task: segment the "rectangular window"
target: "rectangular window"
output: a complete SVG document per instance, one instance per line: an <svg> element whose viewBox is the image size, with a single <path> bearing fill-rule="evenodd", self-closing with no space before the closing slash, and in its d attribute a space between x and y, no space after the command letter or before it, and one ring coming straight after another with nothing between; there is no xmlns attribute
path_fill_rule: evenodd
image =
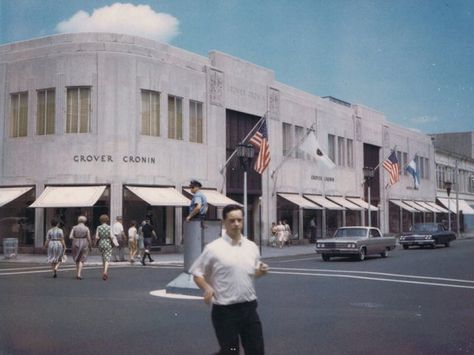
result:
<svg viewBox="0 0 474 355"><path fill-rule="evenodd" d="M401 168L402 170L404 175L406 175L408 174L405 168L407 168L406 167L408 163L408 154L404 152L402 161L399 161L400 166L401 164Z"/></svg>
<svg viewBox="0 0 474 355"><path fill-rule="evenodd" d="M430 179L430 169L429 160L428 158L424 158L425 166L424 172L425 176L425 179Z"/></svg>
<svg viewBox="0 0 474 355"><path fill-rule="evenodd" d="M160 136L160 93L158 92L147 90L141 90L141 129L140 131L142 135L155 136Z"/></svg>
<svg viewBox="0 0 474 355"><path fill-rule="evenodd" d="M419 175L420 179L424 179L425 177L425 173L424 158L420 156L418 159L417 166L419 170Z"/></svg>
<svg viewBox="0 0 474 355"><path fill-rule="evenodd" d="M282 150L283 156L287 156L290 152L293 146L292 131L292 125L291 125L287 123L282 123L282 142L283 142L282 146L283 152Z"/></svg>
<svg viewBox="0 0 474 355"><path fill-rule="evenodd" d="M351 139L347 139L347 166L351 168L355 167L354 166L353 157L353 140Z"/></svg>
<svg viewBox="0 0 474 355"><path fill-rule="evenodd" d="M344 137L338 137L338 165L341 166L345 166L345 141Z"/></svg>
<svg viewBox="0 0 474 355"><path fill-rule="evenodd" d="M328 156L334 163L335 161L335 136L331 134L328 134Z"/></svg>
<svg viewBox="0 0 474 355"><path fill-rule="evenodd" d="M189 106L190 138L190 142L203 143L203 105L201 102L193 101L191 99Z"/></svg>
<svg viewBox="0 0 474 355"><path fill-rule="evenodd" d="M397 161L398 159L399 165L399 174L402 174L403 170L404 172L405 167L402 163L402 152L400 151L396 151Z"/></svg>
<svg viewBox="0 0 474 355"><path fill-rule="evenodd" d="M36 134L38 135L55 134L55 89L46 89L44 90L37 90L37 114Z"/></svg>
<svg viewBox="0 0 474 355"><path fill-rule="evenodd" d="M301 141L303 138L305 134L305 130L304 127L298 126L295 125L295 139L297 143L297 144L302 142ZM299 159L303 159L305 158L305 154L302 150L298 148L296 152L296 158Z"/></svg>
<svg viewBox="0 0 474 355"><path fill-rule="evenodd" d="M20 137L27 136L27 130L28 108L28 93L26 92L11 94L10 116L11 118L11 130L10 137Z"/></svg>
<svg viewBox="0 0 474 355"><path fill-rule="evenodd" d="M91 87L71 87L67 89L67 112L66 133L91 133Z"/></svg>
<svg viewBox="0 0 474 355"><path fill-rule="evenodd" d="M168 138L173 139L182 140L183 138L182 132L183 132L182 126L183 122L182 115L182 98L177 97L173 96L168 96Z"/></svg>

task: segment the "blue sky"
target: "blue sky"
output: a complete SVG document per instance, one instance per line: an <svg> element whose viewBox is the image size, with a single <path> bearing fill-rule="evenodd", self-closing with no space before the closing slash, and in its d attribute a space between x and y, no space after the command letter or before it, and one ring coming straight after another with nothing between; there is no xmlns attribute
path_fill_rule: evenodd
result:
<svg viewBox="0 0 474 355"><path fill-rule="evenodd" d="M134 21L131 15L118 27L129 29L138 25L148 26L144 33L155 37L172 45L206 56L210 50L218 50L274 70L277 80L305 91L321 96L330 95L349 102L363 104L385 113L389 121L427 133L474 131L474 1L468 0L422 1L410 0L172 0L143 1L122 1L134 5L150 5L140 13L151 21ZM109 21L100 21L99 14L92 16L94 10L110 6L117 1L80 0L0 0L0 44L24 40L75 29L72 17L82 10L92 26ZM163 19L167 23L161 27L154 26ZM116 16L103 11L103 16Z"/></svg>

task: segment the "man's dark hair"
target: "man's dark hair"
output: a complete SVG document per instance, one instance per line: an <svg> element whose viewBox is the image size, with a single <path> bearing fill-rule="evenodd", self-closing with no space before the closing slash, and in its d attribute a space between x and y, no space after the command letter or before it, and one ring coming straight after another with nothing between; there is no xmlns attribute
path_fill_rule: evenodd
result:
<svg viewBox="0 0 474 355"><path fill-rule="evenodd" d="M52 218L50 222L51 226L55 227L56 226L60 223L59 222L56 218Z"/></svg>
<svg viewBox="0 0 474 355"><path fill-rule="evenodd" d="M240 210L242 213L243 215L243 208L239 205L235 204L231 204L226 206L225 206L223 210L223 219L226 219L228 213L235 210Z"/></svg>

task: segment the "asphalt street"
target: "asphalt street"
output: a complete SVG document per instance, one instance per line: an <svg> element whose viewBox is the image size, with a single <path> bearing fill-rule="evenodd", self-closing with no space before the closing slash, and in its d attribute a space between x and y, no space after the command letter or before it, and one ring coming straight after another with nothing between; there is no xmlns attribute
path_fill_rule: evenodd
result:
<svg viewBox="0 0 474 355"><path fill-rule="evenodd" d="M473 267L474 243L473 239L455 241L450 248L395 250L387 258L371 257L362 262L341 258L325 262L317 255L292 256L268 259L272 272L257 281L257 291L267 354L474 354L472 331L474 324L474 274ZM0 354L212 354L218 350L210 319L210 308L200 300L164 298L153 296L150 292L162 289L182 271L181 265L112 266L109 281L102 281L100 268L90 266L84 270L84 280L75 280L72 265L65 266L54 280L46 265L0 262Z"/></svg>

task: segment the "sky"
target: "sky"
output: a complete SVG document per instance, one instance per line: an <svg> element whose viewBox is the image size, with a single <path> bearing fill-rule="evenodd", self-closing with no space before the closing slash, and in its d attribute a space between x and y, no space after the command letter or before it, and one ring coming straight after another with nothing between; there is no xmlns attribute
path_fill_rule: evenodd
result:
<svg viewBox="0 0 474 355"><path fill-rule="evenodd" d="M384 113L389 121L401 126L427 133L474 131L474 0L195 0L147 0L122 2L101 0L0 0L0 45L61 33L88 31L122 32L154 39L205 56L212 50L217 50L273 70L278 81L318 96L332 96L351 103L364 105Z"/></svg>

